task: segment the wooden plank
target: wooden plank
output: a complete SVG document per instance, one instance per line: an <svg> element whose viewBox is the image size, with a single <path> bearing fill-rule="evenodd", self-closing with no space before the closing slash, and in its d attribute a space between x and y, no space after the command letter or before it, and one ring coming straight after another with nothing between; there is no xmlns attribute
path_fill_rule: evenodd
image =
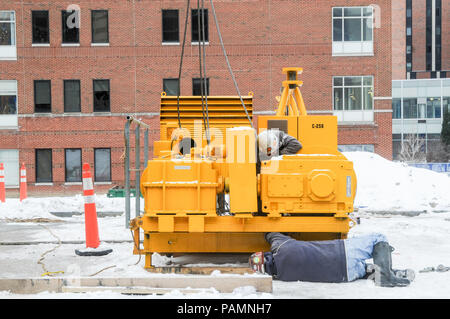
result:
<svg viewBox="0 0 450 319"><path fill-rule="evenodd" d="M272 277L267 275L249 276L245 276L234 274L223 274L215 276L199 275L186 275L174 276L172 273L169 277L162 274L154 274L147 277L138 277L104 278L90 277L74 278L70 277L48 278L31 278L9 279L0 279L0 291L8 291L15 294L34 294L46 291L58 293L65 292L78 292L87 291L87 287L93 291L101 286L103 290L111 290L115 289L124 293L156 293L166 291L186 289L191 289L190 294L196 290L213 288L222 293L232 293L236 288L246 286L254 286L257 292L272 292Z"/></svg>
<svg viewBox="0 0 450 319"><path fill-rule="evenodd" d="M160 288L138 287L112 287L94 286L96 287L84 286L85 287L62 286L62 293L76 293L99 292L112 292L129 295L142 295L157 294L159 295L169 293L174 289L166 288ZM186 288L176 289L184 294L188 294L204 292L206 290Z"/></svg>

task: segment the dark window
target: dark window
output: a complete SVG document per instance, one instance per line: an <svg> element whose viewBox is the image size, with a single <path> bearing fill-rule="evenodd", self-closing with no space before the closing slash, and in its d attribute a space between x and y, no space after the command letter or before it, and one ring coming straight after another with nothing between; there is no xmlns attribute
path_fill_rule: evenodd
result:
<svg viewBox="0 0 450 319"><path fill-rule="evenodd" d="M401 117L401 99L399 98L394 98L392 101L393 115L393 119L400 119Z"/></svg>
<svg viewBox="0 0 450 319"><path fill-rule="evenodd" d="M79 18L79 11L72 10L74 11L62 11L62 43L69 43L67 44L75 43L79 43L79 29L80 25Z"/></svg>
<svg viewBox="0 0 450 319"><path fill-rule="evenodd" d="M179 41L179 25L178 10L162 10L162 41L165 42L171 42L178 43Z"/></svg>
<svg viewBox="0 0 450 319"><path fill-rule="evenodd" d="M80 85L80 81L78 80L64 80L64 112L81 112L81 106Z"/></svg>
<svg viewBox="0 0 450 319"><path fill-rule="evenodd" d="M442 36L441 32L442 24L441 10L442 6L442 1L440 0L436 0L436 9L435 24L436 34L435 39L436 45L435 50L436 70L439 71L442 69L442 54L441 50L442 42Z"/></svg>
<svg viewBox="0 0 450 319"><path fill-rule="evenodd" d="M94 106L94 112L109 112L110 110L110 84L109 80L94 80L93 82Z"/></svg>
<svg viewBox="0 0 450 319"><path fill-rule="evenodd" d="M406 68L406 72L411 72L412 70L412 0L406 0L406 8L407 12L406 19L406 43L407 47L406 54L406 62L407 60Z"/></svg>
<svg viewBox="0 0 450 319"><path fill-rule="evenodd" d="M95 167L95 181L98 182L110 182L111 180L111 150L108 148L98 148L100 149L95 149L94 155Z"/></svg>
<svg viewBox="0 0 450 319"><path fill-rule="evenodd" d="M178 79L163 79L163 91L169 96L177 96L179 91L178 92L179 88L178 87L179 83Z"/></svg>
<svg viewBox="0 0 450 319"><path fill-rule="evenodd" d="M431 97L427 98L427 118L441 118L441 98L439 97Z"/></svg>
<svg viewBox="0 0 450 319"><path fill-rule="evenodd" d="M342 41L342 19L333 19L333 41Z"/></svg>
<svg viewBox="0 0 450 319"><path fill-rule="evenodd" d="M12 45L16 45L15 34L16 33L15 28L15 13L10 11L0 11L0 45L4 45L8 46Z"/></svg>
<svg viewBox="0 0 450 319"><path fill-rule="evenodd" d="M51 81L49 80L38 80L34 81L34 92L35 108L35 112L38 113L50 113L51 111Z"/></svg>
<svg viewBox="0 0 450 319"><path fill-rule="evenodd" d="M17 112L17 108L16 103L17 99L16 95L0 95L0 115L7 115L16 114Z"/></svg>
<svg viewBox="0 0 450 319"><path fill-rule="evenodd" d="M81 149L65 149L65 181L68 182L81 182L82 180L82 169L81 160L82 162L81 153Z"/></svg>
<svg viewBox="0 0 450 319"><path fill-rule="evenodd" d="M204 84L204 78L202 82L200 78L194 78L193 81L193 95L196 96L200 96L202 92L202 88L201 85L203 82L203 86ZM209 78L207 78L206 81L207 90L206 95L209 95ZM203 87L203 93L204 91L204 86Z"/></svg>
<svg viewBox="0 0 450 319"><path fill-rule="evenodd" d="M108 16L108 10L92 10L91 13L92 35L92 43L109 43Z"/></svg>
<svg viewBox="0 0 450 319"><path fill-rule="evenodd" d="M431 72L432 68L432 16L432 0L426 0L426 70Z"/></svg>
<svg viewBox="0 0 450 319"><path fill-rule="evenodd" d="M199 38L201 42L207 42L209 41L208 28L208 9L203 9L203 15L202 14L202 10L192 9L191 15L192 19L191 18L192 30L192 42L199 42ZM203 16L204 26L204 34L205 38L203 40L202 21L202 16ZM200 38L199 35L199 24L200 26ZM198 18L200 12L200 21Z"/></svg>
<svg viewBox="0 0 450 319"><path fill-rule="evenodd" d="M48 44L49 42L49 11L32 11L32 35L33 39L32 40L34 44L43 44L41 43Z"/></svg>
<svg viewBox="0 0 450 319"><path fill-rule="evenodd" d="M36 149L36 183L47 183L52 182L52 150L50 149Z"/></svg>
<svg viewBox="0 0 450 319"><path fill-rule="evenodd" d="M417 110L417 99L415 98L404 98L403 101L403 118L410 119L416 118L418 117Z"/></svg>

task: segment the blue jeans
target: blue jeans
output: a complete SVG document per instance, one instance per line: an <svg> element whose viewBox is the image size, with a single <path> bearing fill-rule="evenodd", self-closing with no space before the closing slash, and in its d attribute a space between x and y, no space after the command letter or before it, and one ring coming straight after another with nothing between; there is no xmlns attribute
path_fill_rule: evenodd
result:
<svg viewBox="0 0 450 319"><path fill-rule="evenodd" d="M380 242L387 242L387 238L382 234L375 233L347 239L344 240L347 268L347 277L349 282L352 281L363 278L366 273L366 260L372 258L373 246ZM271 244L271 251L274 256L276 255L278 248L286 242L294 239L280 233L267 233L265 236L266 240Z"/></svg>
<svg viewBox="0 0 450 319"><path fill-rule="evenodd" d="M387 239L383 234L375 233L372 234L367 235L346 239L344 241L345 248L346 252L347 270L348 281L353 281L361 278L365 276L366 272L366 260L372 258L373 246L380 242L387 242Z"/></svg>

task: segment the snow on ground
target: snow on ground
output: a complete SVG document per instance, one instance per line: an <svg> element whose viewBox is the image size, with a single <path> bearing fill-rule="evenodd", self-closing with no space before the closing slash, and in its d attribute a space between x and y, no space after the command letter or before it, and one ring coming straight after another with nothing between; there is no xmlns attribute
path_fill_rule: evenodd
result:
<svg viewBox="0 0 450 319"><path fill-rule="evenodd" d="M175 289L169 293L161 296L151 295L138 298L172 298L177 299L200 298L222 299L284 298L450 298L450 273L418 273L422 268L443 264L450 267L450 177L424 169L412 168L400 163L389 162L374 153L344 153L349 160L353 161L358 180L358 188L355 206L360 208L361 223L350 230L349 237L378 232L385 234L396 249L393 253L393 263L396 268L411 268L416 271L416 279L408 288L377 288L372 281L360 280L351 283L331 284L298 282L290 283L273 281L273 294L257 293L253 287L242 287L229 294L223 294L212 288L197 294L184 294ZM30 241L35 242L56 241L55 235L62 241L84 241L84 215L60 219L49 212L83 212L83 196L68 197L30 198L21 203L16 199L8 198L5 204L0 203L0 242ZM123 240L123 243L105 243L114 250L110 255L99 257L78 257L73 250L81 248L82 244L64 244L47 255L44 262L49 271L65 270L67 276L76 270L82 276L89 276L106 267L112 267L100 273L97 277L168 276L164 274L151 274L143 269L144 259L132 254L131 235L123 216L98 218L100 237L101 241ZM55 247L51 242L35 245L13 246L0 246L0 278L41 277L42 269L37 262L43 253ZM48 292L30 296L0 292L0 298L137 298L112 292L77 294L56 294ZM124 198L107 198L104 194L96 197L97 211L115 212L124 210ZM172 261L187 264L208 264L201 258L171 257L154 255L153 261L160 266ZM46 218L61 221L56 223L12 223L10 219L27 219ZM416 217L401 216L396 212L409 211L425 211ZM238 264L243 262L241 257L227 261ZM131 199L131 217L134 218L134 199ZM388 211L393 214L383 215L370 212ZM215 271L214 276L222 275ZM176 274L172 276L190 276ZM220 264L227 264L225 259Z"/></svg>

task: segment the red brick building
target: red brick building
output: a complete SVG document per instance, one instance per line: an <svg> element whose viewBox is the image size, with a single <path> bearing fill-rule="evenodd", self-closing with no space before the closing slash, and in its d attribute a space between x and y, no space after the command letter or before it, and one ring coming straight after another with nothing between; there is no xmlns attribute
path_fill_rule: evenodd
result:
<svg viewBox="0 0 450 319"><path fill-rule="evenodd" d="M123 185L124 176L123 161L124 144L123 131L126 115L134 115L150 125L150 144L159 137L159 100L162 90L173 91L178 73L186 12L186 1L169 0L78 0L74 6L73 1L0 0L0 160L9 164L7 180L11 197L17 193L19 163L25 163L28 175L29 191L33 193L67 193L80 192L80 163L89 162L93 168L98 192L116 185ZM373 151L387 158L392 158L392 104L391 100L392 58L391 0L315 0L250 0L246 1L215 1L215 7L228 55L242 93L254 92L254 116L274 110L284 76L281 72L282 67L299 66L305 68L301 78L304 82L302 90L309 114L336 114L339 118L339 143L343 150L356 149ZM206 29L206 70L210 95L236 95L221 49L209 1L205 1ZM197 2L193 1L189 12L181 89L181 95L196 95L199 75L198 52Z"/></svg>

